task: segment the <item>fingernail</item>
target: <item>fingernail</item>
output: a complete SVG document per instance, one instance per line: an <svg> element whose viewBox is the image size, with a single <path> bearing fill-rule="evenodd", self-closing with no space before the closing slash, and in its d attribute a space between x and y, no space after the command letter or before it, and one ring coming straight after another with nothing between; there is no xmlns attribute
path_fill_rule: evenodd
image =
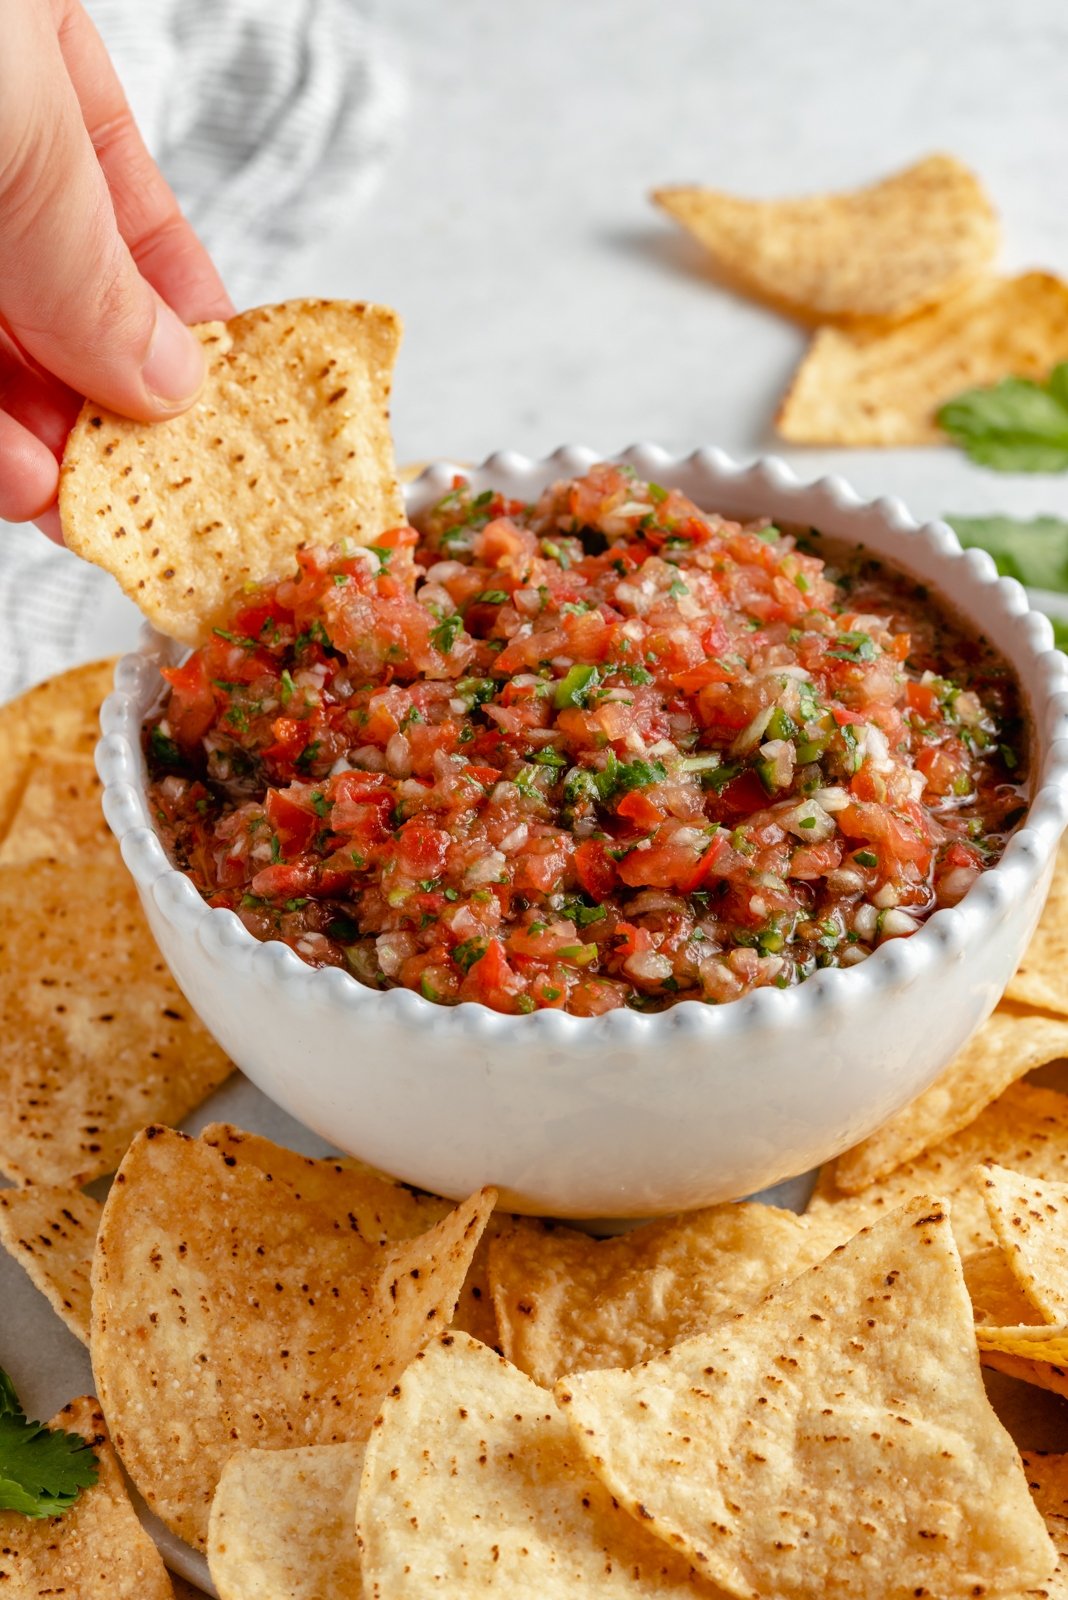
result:
<svg viewBox="0 0 1068 1600"><path fill-rule="evenodd" d="M201 345L169 307L161 303L157 306L156 321L147 357L142 368L142 375L145 386L154 399L169 409L188 405L195 398L203 384L205 375L205 361Z"/></svg>

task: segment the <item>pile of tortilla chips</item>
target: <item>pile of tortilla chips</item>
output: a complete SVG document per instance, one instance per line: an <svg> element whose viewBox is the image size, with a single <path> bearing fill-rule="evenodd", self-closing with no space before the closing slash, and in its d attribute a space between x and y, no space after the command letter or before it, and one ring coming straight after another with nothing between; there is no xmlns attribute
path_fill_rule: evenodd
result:
<svg viewBox="0 0 1068 1600"><path fill-rule="evenodd" d="M998 226L992 203L975 174L951 157L935 154L873 185L848 192L781 201L750 201L696 186L661 189L652 197L709 251L724 282L818 327L778 412L777 427L784 438L799 443L885 446L936 443L944 439L935 419L940 406L963 391L1011 376L1041 380L1068 355L1068 284L1042 271L1005 279L990 270L998 245Z"/></svg>
<svg viewBox="0 0 1068 1600"><path fill-rule="evenodd" d="M118 1461L152 1510L207 1559L221 1600L385 1600L682 1596L774 1600L903 1600L903 1596L1068 1596L1068 1098L1048 1082L1051 1063L1068 1056L1068 845L1038 935L1000 1008L931 1089L825 1172L805 1216L755 1202L715 1206L600 1241L571 1228L495 1213L491 1188L457 1203L414 1192L354 1160L304 1157L224 1123L190 1137L175 1128L230 1070L165 971L113 842L102 831L90 754L109 663L70 672L0 710L0 1171L0 1239L90 1353L99 1398L76 1401L56 1421L93 1440L100 1477L62 1520L0 1515L0 1585L17 1594L160 1600L179 1592L137 1522ZM341 517L362 538L395 515L396 477L381 431L396 328L386 312L312 304L257 313L204 335L214 349L207 391L193 412L151 434L86 407L65 465L65 509L89 549L178 637L198 637L245 562L287 561L316 521ZM931 316L931 301L990 249L990 220L955 231L941 218L944 253L865 310ZM974 198L974 181L944 168L927 172L930 207ZM901 182L841 216L899 215L910 191ZM257 508L251 557L241 542L241 484ZM369 437L372 462L355 474L344 465ZM811 294L813 308L845 316L843 301ZM115 1171L106 1201L83 1186Z"/></svg>

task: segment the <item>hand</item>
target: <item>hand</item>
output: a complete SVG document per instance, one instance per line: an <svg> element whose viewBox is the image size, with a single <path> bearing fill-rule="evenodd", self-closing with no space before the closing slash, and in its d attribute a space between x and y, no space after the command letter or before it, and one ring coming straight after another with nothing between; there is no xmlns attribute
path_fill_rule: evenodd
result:
<svg viewBox="0 0 1068 1600"><path fill-rule="evenodd" d="M233 310L220 279L140 137L103 43L78 0L0 0L0 373L0 518L37 521L52 537L59 537L55 500L59 458L83 395L129 417L149 421L177 414L192 404L204 378L203 352L183 323L229 317Z"/></svg>

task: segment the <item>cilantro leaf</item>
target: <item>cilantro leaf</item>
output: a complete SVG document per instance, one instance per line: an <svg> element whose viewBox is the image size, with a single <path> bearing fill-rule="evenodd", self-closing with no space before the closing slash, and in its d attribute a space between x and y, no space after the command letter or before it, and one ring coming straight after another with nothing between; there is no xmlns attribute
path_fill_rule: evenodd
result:
<svg viewBox="0 0 1068 1600"><path fill-rule="evenodd" d="M48 1428L25 1417L8 1375L0 1369L0 1510L15 1511L34 1519L61 1515L73 1505L82 1489L92 1487L98 1479L98 1465L92 1448L81 1435Z"/></svg>
<svg viewBox="0 0 1068 1600"><path fill-rule="evenodd" d="M1068 594L1068 521L1054 516L1040 516L1026 522L998 514L988 517L947 516L947 520L964 546L984 549L993 557L1000 573L1017 579L1028 586Z"/></svg>
<svg viewBox="0 0 1068 1600"><path fill-rule="evenodd" d="M974 461L1003 472L1059 472L1068 470L1068 363L1061 363L1045 383L1014 377L1006 378L991 387L968 390L942 406L937 417L940 426Z"/></svg>

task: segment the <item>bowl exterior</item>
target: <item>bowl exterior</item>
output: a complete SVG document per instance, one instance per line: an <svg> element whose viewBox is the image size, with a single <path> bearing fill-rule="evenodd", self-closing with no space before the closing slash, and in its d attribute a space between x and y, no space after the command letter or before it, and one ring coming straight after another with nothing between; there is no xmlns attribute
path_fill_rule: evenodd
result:
<svg viewBox="0 0 1068 1600"><path fill-rule="evenodd" d="M947 527L918 527L893 501L866 505L837 480L803 486L777 462L744 469L708 450L681 459L641 446L626 454L640 474L680 487L710 509L810 523L835 536L855 539L943 591L1015 664L1033 713L1037 751L1035 794L1027 824L959 906L936 914L915 936L888 942L856 969L824 971L793 990L763 990L719 1008L687 1002L652 1017L625 1011L590 1020L553 1013L507 1018L480 1006L437 1007L406 990L371 992L340 971L312 971L282 944L255 942L232 913L208 910L185 877L170 868L148 818L138 728L160 691L159 665L178 648L152 634L141 653L119 664L116 693L105 705L98 762L106 787L105 809L140 891L153 932L182 990L226 1051L261 1089L325 1139L410 1182L456 1198L492 1182L514 1209L574 1218L651 1216L743 1195L805 1170L865 1136L930 1082L996 1004L1038 921L1068 809L1068 662L1049 648L1049 627L981 553L963 555ZM542 462L501 455L465 475L522 497L601 458L569 448ZM431 468L409 491L410 510L420 510L450 486L453 468Z"/></svg>

